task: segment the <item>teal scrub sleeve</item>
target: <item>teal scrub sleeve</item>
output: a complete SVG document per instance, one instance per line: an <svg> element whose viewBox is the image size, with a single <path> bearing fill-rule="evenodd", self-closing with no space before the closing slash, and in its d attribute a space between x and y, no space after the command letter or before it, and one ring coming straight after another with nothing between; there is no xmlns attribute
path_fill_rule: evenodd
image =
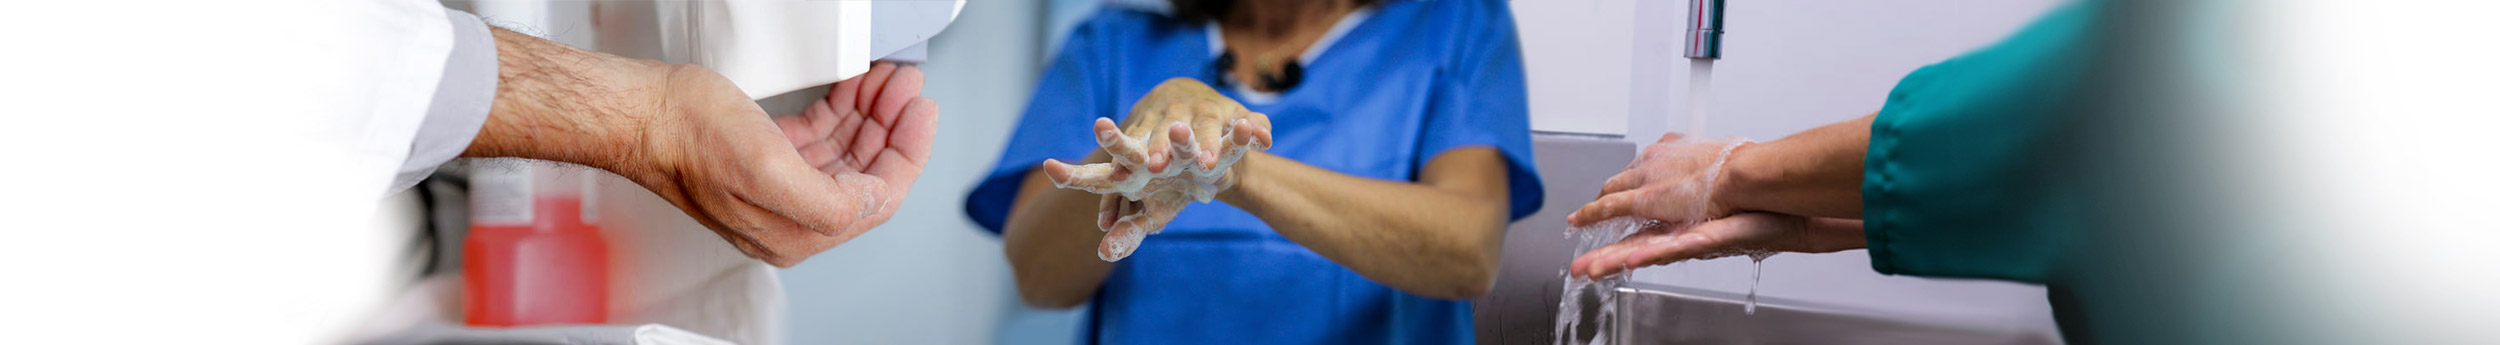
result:
<svg viewBox="0 0 2500 345"><path fill-rule="evenodd" d="M1941 277L1983 278L2048 284L2058 273L2085 234L2086 190L2076 162L2081 115L2076 94L2093 44L2088 27L2098 6L2087 1L2059 8L2001 43L1914 71L1897 84L1871 126L1862 189L1866 239L1873 267L1880 273Z"/></svg>

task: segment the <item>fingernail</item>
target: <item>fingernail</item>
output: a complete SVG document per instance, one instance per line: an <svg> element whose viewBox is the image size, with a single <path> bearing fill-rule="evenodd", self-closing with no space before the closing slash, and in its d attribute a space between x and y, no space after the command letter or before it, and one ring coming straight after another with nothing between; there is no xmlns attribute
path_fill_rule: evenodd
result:
<svg viewBox="0 0 2500 345"><path fill-rule="evenodd" d="M1121 133L1118 128L1117 124L1112 122L1109 118L1098 118L1093 128L1097 135L1098 144L1107 145L1114 143L1121 138Z"/></svg>
<svg viewBox="0 0 2500 345"><path fill-rule="evenodd" d="M1174 152L1186 152L1193 155L1202 152L1194 139L1194 132L1190 127L1183 123L1175 123L1169 132L1167 139L1176 146Z"/></svg>
<svg viewBox="0 0 2500 345"><path fill-rule="evenodd" d="M885 205L885 191L887 187L883 180L865 174L847 172L836 175L837 183L847 186L857 186L853 190L860 202L855 207L855 217L854 222L868 218L883 210Z"/></svg>
<svg viewBox="0 0 2500 345"><path fill-rule="evenodd" d="M1124 239L1106 238L1098 252L1098 258L1107 262L1116 262L1123 259L1131 253L1134 249L1134 242Z"/></svg>
<svg viewBox="0 0 2500 345"><path fill-rule="evenodd" d="M1065 179L1069 173L1070 168L1068 164L1052 159L1046 159L1043 163L1043 169L1047 176L1055 181L1061 181Z"/></svg>
<svg viewBox="0 0 2500 345"><path fill-rule="evenodd" d="M861 203L857 208L858 212L855 221L868 218L878 213L882 212L886 205L884 187L882 181L871 181L877 184L862 191L859 196Z"/></svg>
<svg viewBox="0 0 2500 345"><path fill-rule="evenodd" d="M1116 262L1132 254L1142 243L1145 233L1136 229L1127 229L1127 231L1112 231L1104 237L1098 251L1098 258L1108 262ZM1128 219L1114 226L1143 227L1142 221L1135 219Z"/></svg>

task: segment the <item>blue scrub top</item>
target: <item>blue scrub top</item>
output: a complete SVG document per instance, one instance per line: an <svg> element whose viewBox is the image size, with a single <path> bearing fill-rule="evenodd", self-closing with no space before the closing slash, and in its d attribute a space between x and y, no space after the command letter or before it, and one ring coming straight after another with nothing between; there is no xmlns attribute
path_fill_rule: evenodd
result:
<svg viewBox="0 0 2500 345"><path fill-rule="evenodd" d="M1506 3L1496 0L1439 0L1384 2L1306 64L1305 82L1265 103L1244 102L1249 109L1271 116L1276 142L1269 153L1340 173L1392 181L1414 181L1427 160L1453 148L1495 147L1507 158L1511 220L1530 214L1541 206L1543 191L1532 165L1525 87L1518 42ZM1090 301L1094 311L1082 336L1087 343L1146 344L1472 344L1472 309L1467 301L1424 298L1382 286L1281 236L1259 218L1221 202L1191 205L1115 269ZM967 198L965 212L988 231L1000 232L1026 173L1045 158L1075 161L1098 149L1090 131L1094 117L1125 118L1130 107L1158 83L1175 76L1217 81L1207 23L1176 20L1161 14L1107 7L1073 31L1043 77L998 165ZM1234 99L1247 99L1230 87L1218 87Z"/></svg>

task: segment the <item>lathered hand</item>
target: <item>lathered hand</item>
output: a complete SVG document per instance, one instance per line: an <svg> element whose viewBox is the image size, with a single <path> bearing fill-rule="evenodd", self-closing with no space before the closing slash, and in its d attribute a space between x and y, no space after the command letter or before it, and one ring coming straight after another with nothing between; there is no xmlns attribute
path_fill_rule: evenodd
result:
<svg viewBox="0 0 2500 345"><path fill-rule="evenodd" d="M1134 252L1146 235L1157 233L1191 201L1208 202L1235 183L1234 164L1251 151L1261 151L1272 145L1271 125L1263 114L1254 113L1196 80L1177 78L1160 85L1137 104L1124 127L1106 118L1097 120L1092 131L1109 162L1073 165L1053 160L1044 162L1043 170L1057 187L1103 194L1097 226L1107 232L1097 254L1104 261L1117 261Z"/></svg>

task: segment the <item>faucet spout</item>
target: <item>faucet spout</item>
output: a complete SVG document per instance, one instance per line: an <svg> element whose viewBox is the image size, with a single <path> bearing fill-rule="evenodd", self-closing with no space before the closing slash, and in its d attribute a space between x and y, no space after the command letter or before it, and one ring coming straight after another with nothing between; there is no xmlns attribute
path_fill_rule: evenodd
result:
<svg viewBox="0 0 2500 345"><path fill-rule="evenodd" d="M1690 0L1684 55L1687 59L1714 60L1721 58L1720 42L1723 31L1723 10L1724 0Z"/></svg>

